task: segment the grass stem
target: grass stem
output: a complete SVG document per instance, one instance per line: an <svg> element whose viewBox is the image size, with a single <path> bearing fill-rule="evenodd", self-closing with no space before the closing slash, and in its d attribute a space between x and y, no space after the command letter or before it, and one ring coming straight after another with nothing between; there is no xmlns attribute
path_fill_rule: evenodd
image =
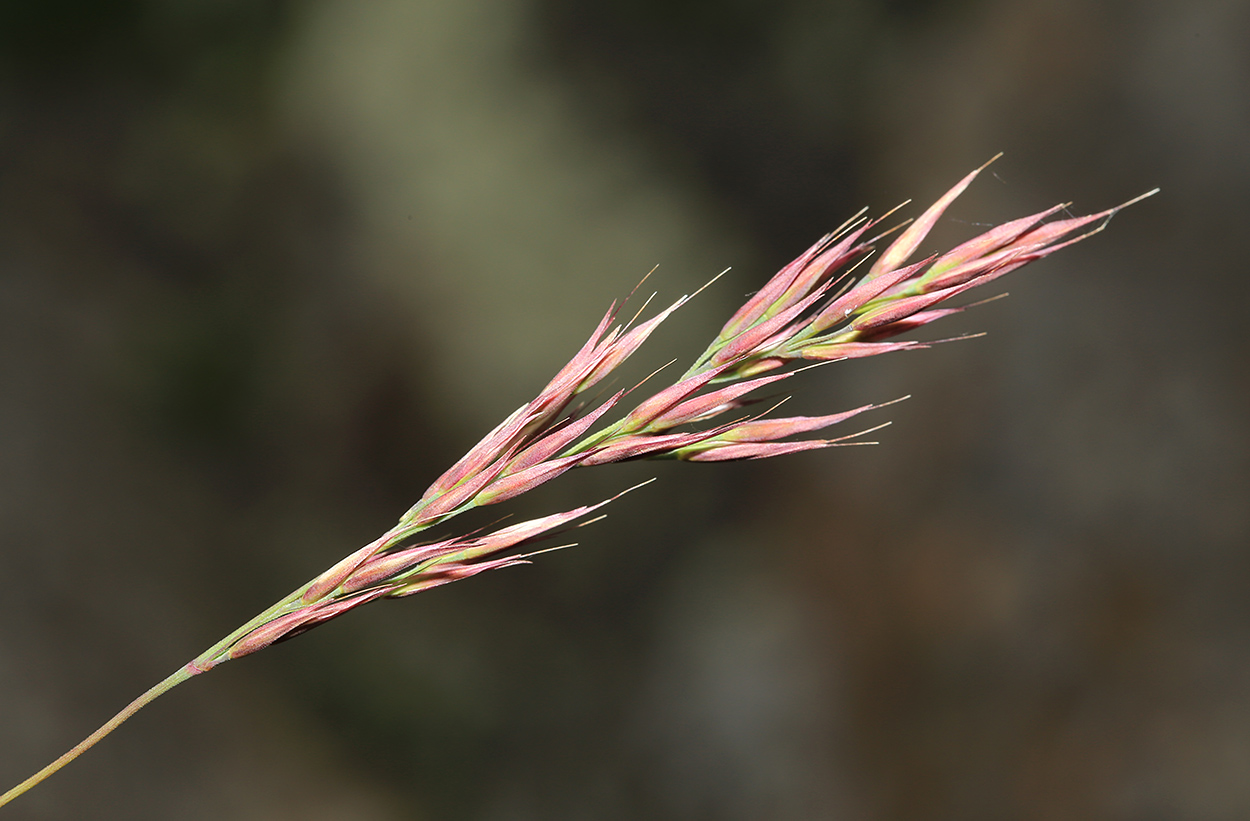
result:
<svg viewBox="0 0 1250 821"><path fill-rule="evenodd" d="M198 672L189 663L141 695L93 733L54 761L27 779L0 796L0 806L4 806L61 769L114 730L142 708L177 685L189 679Z"/></svg>

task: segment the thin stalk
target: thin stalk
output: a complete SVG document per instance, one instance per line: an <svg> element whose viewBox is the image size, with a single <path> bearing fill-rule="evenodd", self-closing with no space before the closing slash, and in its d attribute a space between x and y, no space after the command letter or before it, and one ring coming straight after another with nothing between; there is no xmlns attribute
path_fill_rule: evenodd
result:
<svg viewBox="0 0 1250 821"><path fill-rule="evenodd" d="M60 770L109 734L145 706L177 685L229 659L229 650L237 642L253 630L275 618L299 603L305 585L233 631L196 658L141 695L85 739L41 770L0 796L0 808L9 803Z"/></svg>
<svg viewBox="0 0 1250 821"><path fill-rule="evenodd" d="M64 767L109 734L142 708L177 685L230 659L230 652L239 641L256 629L280 616L304 606L303 595L318 579L313 579L236 629L174 673L144 693L85 739L43 769L0 796L0 807L4 806ZM427 526L416 527L396 526L376 543L379 551L385 550Z"/></svg>
<svg viewBox="0 0 1250 821"><path fill-rule="evenodd" d="M114 730L140 709L175 686L189 679L200 671L187 664L136 699L111 719L77 745L35 774L0 796L0 806L7 804L61 769Z"/></svg>

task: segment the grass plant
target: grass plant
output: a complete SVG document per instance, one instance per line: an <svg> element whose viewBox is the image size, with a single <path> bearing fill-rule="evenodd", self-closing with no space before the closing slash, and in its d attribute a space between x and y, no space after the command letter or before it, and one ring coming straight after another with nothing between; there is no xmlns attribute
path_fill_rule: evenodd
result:
<svg viewBox="0 0 1250 821"><path fill-rule="evenodd" d="M769 280L737 310L695 362L674 382L652 392L664 368L631 388L605 393L600 385L691 297L683 297L646 320L617 321L622 305L611 306L583 346L535 398L518 408L439 477L391 529L273 604L153 687L68 752L0 797L2 807L68 764L147 704L184 681L303 632L377 599L403 597L489 570L530 562L535 544L586 522L614 498L500 528L428 540L426 532L469 510L506 501L574 469L638 459L676 459L695 463L756 459L821 448L870 443L861 438L885 424L830 438L798 439L883 406L870 404L824 416L780 416L751 395L791 378L806 365L925 348L936 343L897 339L900 335L966 309L947 301L1101 231L1118 211L1142 198L1087 216L1068 216L1064 204L992 228L946 252L910 261L945 210L985 166L964 177L914 221L892 230L880 230L891 214L869 219L863 211L818 241ZM894 232L898 235L875 257L875 247Z"/></svg>

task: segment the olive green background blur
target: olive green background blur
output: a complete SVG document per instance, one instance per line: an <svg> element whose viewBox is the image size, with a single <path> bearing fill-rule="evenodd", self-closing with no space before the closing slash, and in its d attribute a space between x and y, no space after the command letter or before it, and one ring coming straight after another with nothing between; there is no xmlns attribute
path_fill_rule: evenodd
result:
<svg viewBox="0 0 1250 821"><path fill-rule="evenodd" d="M988 338L816 370L791 382L799 412L829 412L912 393L912 400L873 415L883 444L741 465L625 465L575 473L499 511L529 517L599 500L648 475L660 481L615 503L573 550L401 601L378 604L175 689L65 771L0 813L7 819L1238 819L1250 818L1250 416L1244 236L1250 204L1250 5L1230 0L771 2L508 0L256 2L51 0L0 5L0 783L20 781L232 628L390 525L448 463L536 390L576 350L608 304L658 263L650 283L665 303L734 267L639 353L640 370L696 354L747 292L851 212L917 198L910 215L999 150L1007 153L941 221L933 248L1062 200L1094 212L1161 185L1162 194L1119 215L1107 232L1003 281L1011 297L943 322L931 336L986 330Z"/></svg>

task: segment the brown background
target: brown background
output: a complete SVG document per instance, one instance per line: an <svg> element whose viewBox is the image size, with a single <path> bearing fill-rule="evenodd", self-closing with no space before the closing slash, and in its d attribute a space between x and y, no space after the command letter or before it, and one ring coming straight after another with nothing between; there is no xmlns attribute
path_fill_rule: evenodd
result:
<svg viewBox="0 0 1250 821"><path fill-rule="evenodd" d="M734 271L644 348L644 365L693 355L746 291L860 206L929 201L998 150L1008 152L941 223L935 245L1062 200L1096 211L1159 185L1163 194L1119 216L1108 232L1006 281L1012 297L948 321L938 334L988 330L986 339L819 370L794 383L800 410L828 412L910 393L880 445L741 466L633 465L577 473L510 507L524 517L595 501L649 474L661 481L617 503L575 550L352 616L176 689L70 768L1 813L11 819L1243 819L1250 816L1250 582L1245 224L1250 212L1250 6L1233 0L778 2L495 0L272 3L54 0L0 4L0 781L17 782L237 624L390 524L444 466L545 381L577 347L606 305L658 262L655 286L670 301L731 264Z"/></svg>

